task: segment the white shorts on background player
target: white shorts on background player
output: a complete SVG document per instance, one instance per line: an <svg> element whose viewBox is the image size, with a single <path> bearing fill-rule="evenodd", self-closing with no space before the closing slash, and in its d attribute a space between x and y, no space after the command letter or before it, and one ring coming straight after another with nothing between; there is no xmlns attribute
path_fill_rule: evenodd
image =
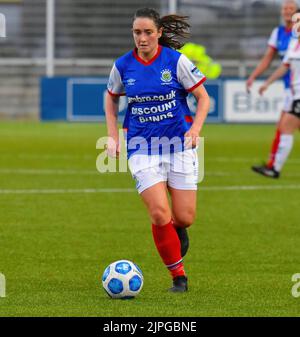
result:
<svg viewBox="0 0 300 337"><path fill-rule="evenodd" d="M286 54L282 62L287 66L290 68L291 74L291 90L293 98L293 100L299 100L300 98L300 43L297 39L293 39L290 43ZM287 110L290 111L291 109Z"/></svg>
<svg viewBox="0 0 300 337"><path fill-rule="evenodd" d="M150 187L160 182L167 182L167 185L172 188L182 190L197 190L198 174L198 157L196 148L184 150L185 151L159 155L149 155L137 154L130 157L128 162L131 173L136 182L136 187L139 193L141 193Z"/></svg>
<svg viewBox="0 0 300 337"><path fill-rule="evenodd" d="M286 112L292 111L290 110L292 109L293 97L292 92L290 88L286 88L284 91L284 95L283 106L282 110Z"/></svg>

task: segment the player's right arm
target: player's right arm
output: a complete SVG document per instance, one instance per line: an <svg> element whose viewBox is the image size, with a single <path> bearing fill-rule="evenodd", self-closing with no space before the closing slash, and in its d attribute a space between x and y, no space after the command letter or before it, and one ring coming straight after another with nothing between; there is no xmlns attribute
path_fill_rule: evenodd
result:
<svg viewBox="0 0 300 337"><path fill-rule="evenodd" d="M125 92L120 73L115 63L111 71L107 88L108 92L105 99L105 110L106 120L108 139L106 147L108 155L112 157L118 157L120 152L120 148L118 128L118 123L119 97L125 95Z"/></svg>
<svg viewBox="0 0 300 337"><path fill-rule="evenodd" d="M119 156L120 148L119 143L118 124L117 126L118 117L119 101L119 97L117 96L113 96L107 92L105 100L105 110L106 120L108 139L106 147L107 152L109 156L113 157L117 157Z"/></svg>
<svg viewBox="0 0 300 337"><path fill-rule="evenodd" d="M249 77L246 82L246 87L248 92L249 92L255 79L267 70L272 62L277 52L275 51L277 50L270 46L269 46L266 51L264 55L261 60L257 66L254 70Z"/></svg>

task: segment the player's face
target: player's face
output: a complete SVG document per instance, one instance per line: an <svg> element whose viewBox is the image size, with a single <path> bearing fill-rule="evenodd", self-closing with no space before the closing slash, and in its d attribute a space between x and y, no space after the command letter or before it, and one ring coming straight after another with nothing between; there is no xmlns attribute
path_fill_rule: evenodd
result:
<svg viewBox="0 0 300 337"><path fill-rule="evenodd" d="M286 24L287 24L291 23L293 14L296 12L297 8L294 2L292 2L286 1L288 2L284 2L281 9L281 13L282 17Z"/></svg>
<svg viewBox="0 0 300 337"><path fill-rule="evenodd" d="M133 24L133 35L136 47L140 53L145 54L151 54L157 50L158 44L158 40L162 34L162 29L158 30L153 20L146 18L136 18Z"/></svg>
<svg viewBox="0 0 300 337"><path fill-rule="evenodd" d="M293 24L296 25L296 23L298 27L296 29L297 34L299 43L300 41L300 24L299 26L300 18L300 13L296 13L299 14L296 16L298 16L294 22L293 20Z"/></svg>

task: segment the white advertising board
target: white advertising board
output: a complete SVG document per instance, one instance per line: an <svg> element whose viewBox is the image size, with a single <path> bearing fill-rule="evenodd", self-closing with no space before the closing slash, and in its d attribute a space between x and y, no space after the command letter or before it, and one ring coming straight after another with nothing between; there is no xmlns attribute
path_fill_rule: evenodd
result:
<svg viewBox="0 0 300 337"><path fill-rule="evenodd" d="M255 81L249 94L246 92L246 80L226 80L224 83L224 120L227 122L277 122L283 107L284 97L284 86L281 80L272 84L264 94L263 96L260 96L258 91L263 82L263 80Z"/></svg>

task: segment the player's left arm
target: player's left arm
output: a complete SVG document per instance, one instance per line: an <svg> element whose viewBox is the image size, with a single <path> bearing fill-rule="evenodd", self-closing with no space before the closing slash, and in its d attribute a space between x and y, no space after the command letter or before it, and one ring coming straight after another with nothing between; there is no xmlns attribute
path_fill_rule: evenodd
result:
<svg viewBox="0 0 300 337"><path fill-rule="evenodd" d="M197 107L195 117L191 127L190 128L185 134L185 136L187 140L186 144L189 145L191 144L193 148L194 147L198 145L198 143L199 135L201 131L206 118L209 111L210 103L210 99L208 94L204 86L202 85L201 85L197 87L191 92L193 94L197 101Z"/></svg>
<svg viewBox="0 0 300 337"><path fill-rule="evenodd" d="M273 82L285 75L288 70L289 66L290 65L286 63L282 63L267 79L259 89L259 91L260 95L264 95L263 94Z"/></svg>

